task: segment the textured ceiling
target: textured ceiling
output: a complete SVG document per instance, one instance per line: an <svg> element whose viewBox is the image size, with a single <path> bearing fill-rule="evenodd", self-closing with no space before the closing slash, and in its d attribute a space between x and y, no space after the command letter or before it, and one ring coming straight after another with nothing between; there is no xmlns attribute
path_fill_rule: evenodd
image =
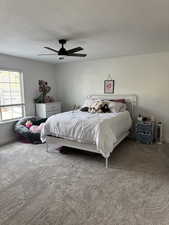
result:
<svg viewBox="0 0 169 225"><path fill-rule="evenodd" d="M89 54L85 59L70 57L65 58L64 61L75 61L122 56L125 55L132 55L156 52L169 50L169 0L80 0L6 0L0 0L0 53L18 56L55 63L59 62L58 56L36 56L40 53L51 53L42 46L50 46L58 49L60 47L56 40L63 38L70 40L65 47L68 48L79 46L83 46L85 50L80 52Z"/></svg>

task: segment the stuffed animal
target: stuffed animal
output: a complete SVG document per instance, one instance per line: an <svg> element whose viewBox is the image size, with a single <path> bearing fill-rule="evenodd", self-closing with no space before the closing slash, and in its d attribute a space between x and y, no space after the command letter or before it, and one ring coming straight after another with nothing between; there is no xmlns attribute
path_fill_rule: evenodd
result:
<svg viewBox="0 0 169 225"><path fill-rule="evenodd" d="M93 103L89 108L89 112L92 113L97 113L95 112L100 113L105 113L110 112L110 110L108 106L108 104L103 101L97 101Z"/></svg>
<svg viewBox="0 0 169 225"><path fill-rule="evenodd" d="M25 125L29 130L30 128L33 124L31 120L27 120L25 124Z"/></svg>
<svg viewBox="0 0 169 225"><path fill-rule="evenodd" d="M108 106L109 105L105 103L104 102L101 108L101 109L103 113L107 113L111 111L110 110Z"/></svg>
<svg viewBox="0 0 169 225"><path fill-rule="evenodd" d="M101 112L102 102L100 101L95 101L97 102L92 103L90 107L89 108L89 112L92 113Z"/></svg>

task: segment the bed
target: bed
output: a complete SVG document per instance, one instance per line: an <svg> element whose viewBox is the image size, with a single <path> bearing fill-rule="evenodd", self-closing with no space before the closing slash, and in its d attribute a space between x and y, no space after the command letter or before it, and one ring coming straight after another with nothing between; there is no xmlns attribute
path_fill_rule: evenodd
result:
<svg viewBox="0 0 169 225"><path fill-rule="evenodd" d="M108 160L111 153L120 142L129 135L129 131L132 126L132 121L134 117L135 113L136 103L136 95L92 95L87 97L90 100L108 100L126 99L125 100L128 109L121 112L97 113L82 112L79 110L71 111L58 114L51 116L46 122L44 128L41 133L41 138L42 142L46 142L47 150L48 152L50 143L54 144L58 144L64 146L72 147L77 149L82 150L98 153L102 155L105 159L106 168L108 168Z"/></svg>

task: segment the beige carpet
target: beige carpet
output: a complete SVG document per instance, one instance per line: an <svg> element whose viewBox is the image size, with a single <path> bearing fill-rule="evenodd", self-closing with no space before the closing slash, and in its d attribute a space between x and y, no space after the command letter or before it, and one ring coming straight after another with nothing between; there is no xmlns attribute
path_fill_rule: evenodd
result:
<svg viewBox="0 0 169 225"><path fill-rule="evenodd" d="M0 149L0 224L3 225L169 225L169 147L166 145L143 145L130 141L124 141L112 154L110 164L111 168L105 170L103 158L99 155L90 153L85 153L74 150L66 149L70 154L62 154L57 151L54 152L52 145L51 153L45 152L45 145L35 145L16 143L5 146Z"/></svg>

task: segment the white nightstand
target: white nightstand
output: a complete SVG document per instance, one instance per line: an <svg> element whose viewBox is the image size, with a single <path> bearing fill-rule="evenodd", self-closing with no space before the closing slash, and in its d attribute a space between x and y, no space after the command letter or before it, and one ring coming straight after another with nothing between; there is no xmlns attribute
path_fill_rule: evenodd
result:
<svg viewBox="0 0 169 225"><path fill-rule="evenodd" d="M39 103L35 104L36 110L36 116L42 118L47 118L55 114L60 113L61 113L61 102L53 102L51 103Z"/></svg>

